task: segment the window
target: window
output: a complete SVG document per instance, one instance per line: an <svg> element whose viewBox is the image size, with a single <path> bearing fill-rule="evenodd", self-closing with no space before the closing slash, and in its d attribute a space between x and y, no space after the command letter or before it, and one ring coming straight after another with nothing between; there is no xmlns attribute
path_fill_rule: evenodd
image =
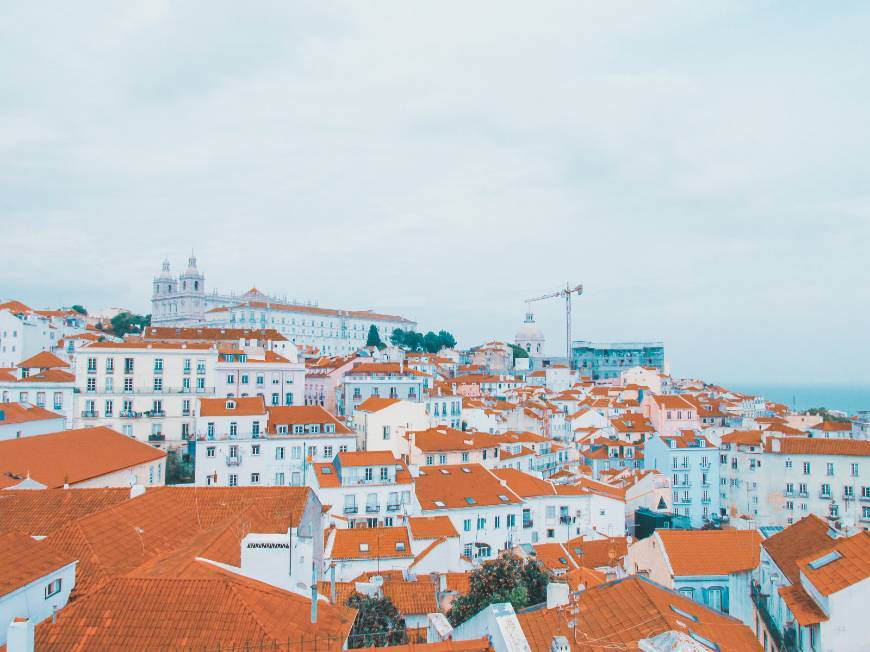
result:
<svg viewBox="0 0 870 652"><path fill-rule="evenodd" d="M46 599L47 599L61 592L62 584L62 578L57 579L53 580L48 584L46 585L44 593Z"/></svg>
<svg viewBox="0 0 870 652"><path fill-rule="evenodd" d="M802 466L804 475L809 475L811 471L811 466L809 462L804 462Z"/></svg>
<svg viewBox="0 0 870 652"><path fill-rule="evenodd" d="M472 523L471 519L465 519L463 522L463 530L466 532L470 532L471 530Z"/></svg>
<svg viewBox="0 0 870 652"><path fill-rule="evenodd" d="M501 526L501 516L495 516L494 519L494 528L499 529Z"/></svg>
<svg viewBox="0 0 870 652"><path fill-rule="evenodd" d="M161 358L155 358L154 361L154 373L158 373L163 371L163 359Z"/></svg>
<svg viewBox="0 0 870 652"><path fill-rule="evenodd" d="M389 480L389 472L387 467L382 467L380 470L380 480L385 482Z"/></svg>
<svg viewBox="0 0 870 652"><path fill-rule="evenodd" d="M383 440L389 440L390 438L390 427L389 425L385 425L384 427L383 425Z"/></svg>
<svg viewBox="0 0 870 652"><path fill-rule="evenodd" d="M228 374L227 377L227 384L234 384L235 380L235 378L234 374Z"/></svg>
<svg viewBox="0 0 870 652"><path fill-rule="evenodd" d="M506 518L506 525L508 528L512 528L516 527L515 520L515 514L509 514Z"/></svg>
<svg viewBox="0 0 870 652"><path fill-rule="evenodd" d="M283 447L276 447L275 452L275 459L277 460L281 460L285 459L285 448Z"/></svg>
<svg viewBox="0 0 870 652"><path fill-rule="evenodd" d="M237 486L238 484L238 478L237 474L229 474L228 479L228 485L232 487L233 486Z"/></svg>
<svg viewBox="0 0 870 652"><path fill-rule="evenodd" d="M260 474L256 472L252 473L251 474L251 484L259 484L260 480Z"/></svg>
<svg viewBox="0 0 870 652"><path fill-rule="evenodd" d="M826 475L829 476L833 476L835 473L834 468L834 464L830 462L829 462L827 463L826 464Z"/></svg>
<svg viewBox="0 0 870 652"><path fill-rule="evenodd" d="M440 454L439 457L439 464L443 465L447 464L447 455L445 454Z"/></svg>
<svg viewBox="0 0 870 652"><path fill-rule="evenodd" d="M87 382L86 389L89 392L95 392L96 390L96 378L87 378Z"/></svg>
<svg viewBox="0 0 870 652"><path fill-rule="evenodd" d="M434 456L430 455L427 455L426 458L426 465L433 465L434 463Z"/></svg>
<svg viewBox="0 0 870 652"><path fill-rule="evenodd" d="M793 464L792 460L788 459L786 459L785 462L785 469L789 470L793 468Z"/></svg>
<svg viewBox="0 0 870 652"><path fill-rule="evenodd" d="M364 479L367 481L371 481L373 478L373 469L370 467L366 467L364 471Z"/></svg>
<svg viewBox="0 0 870 652"><path fill-rule="evenodd" d="M257 456L260 455L260 446L259 444L256 444L252 445L251 450L253 456Z"/></svg>
<svg viewBox="0 0 870 652"><path fill-rule="evenodd" d="M244 384L248 384L249 382L249 376L246 374L242 374L241 377L241 383Z"/></svg>
<svg viewBox="0 0 870 652"><path fill-rule="evenodd" d="M462 452L461 457L461 461L464 462L468 462L470 458L470 454L467 452Z"/></svg>
<svg viewBox="0 0 870 652"><path fill-rule="evenodd" d="M477 520L477 530L484 530L486 527L486 518L482 517L478 517Z"/></svg>
<svg viewBox="0 0 870 652"><path fill-rule="evenodd" d="M285 476L283 472L277 472L275 476L275 485L278 486L283 486L285 479L284 481Z"/></svg>
<svg viewBox="0 0 870 652"><path fill-rule="evenodd" d="M323 456L328 459L333 457L333 446L329 445L325 445L323 451Z"/></svg>
<svg viewBox="0 0 870 652"><path fill-rule="evenodd" d="M831 488L830 484L824 482L821 486L821 496L825 498L827 498L831 496Z"/></svg>
<svg viewBox="0 0 870 652"><path fill-rule="evenodd" d="M252 435L256 435L255 436L260 434L260 422L258 421L253 421L252 426Z"/></svg>
<svg viewBox="0 0 870 652"><path fill-rule="evenodd" d="M207 434L209 438L214 438L215 434L215 423L213 422L208 422L207 425Z"/></svg>
<svg viewBox="0 0 870 652"><path fill-rule="evenodd" d="M229 431L229 435L234 438L237 437L238 431L238 426L237 422L231 422L230 424Z"/></svg>
<svg viewBox="0 0 870 652"><path fill-rule="evenodd" d="M854 477L858 477L859 473L859 464L857 463L852 463L851 466L851 476Z"/></svg>

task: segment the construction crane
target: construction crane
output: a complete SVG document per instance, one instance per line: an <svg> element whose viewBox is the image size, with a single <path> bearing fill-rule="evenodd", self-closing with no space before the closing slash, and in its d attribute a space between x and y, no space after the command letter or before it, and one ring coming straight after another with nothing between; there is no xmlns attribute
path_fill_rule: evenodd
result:
<svg viewBox="0 0 870 652"><path fill-rule="evenodd" d="M572 294L582 295L583 291L582 284L572 287L571 284L566 282L565 288L555 292L526 300L526 304L546 299L560 297L565 299L566 319L566 354L569 367L573 368L571 353L572 340L571 319Z"/></svg>

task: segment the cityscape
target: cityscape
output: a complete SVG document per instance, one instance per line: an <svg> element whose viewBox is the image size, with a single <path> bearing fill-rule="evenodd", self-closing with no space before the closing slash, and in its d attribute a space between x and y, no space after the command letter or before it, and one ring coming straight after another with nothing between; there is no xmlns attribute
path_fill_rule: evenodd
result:
<svg viewBox="0 0 870 652"><path fill-rule="evenodd" d="M711 652L868 652L870 593L870 99L870 5L861 3L563 1L317 2L81 2L62 6L12 0L0 12L0 520L0 650L7 652Z"/></svg>

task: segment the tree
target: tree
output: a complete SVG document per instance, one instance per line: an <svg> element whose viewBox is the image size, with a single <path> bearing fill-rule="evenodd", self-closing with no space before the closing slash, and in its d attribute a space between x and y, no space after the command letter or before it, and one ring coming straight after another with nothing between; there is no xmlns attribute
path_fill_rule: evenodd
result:
<svg viewBox="0 0 870 652"><path fill-rule="evenodd" d="M145 327L150 326L151 314L145 316L137 315L127 312L122 312L111 319L112 333L118 337L122 337L128 333L141 333Z"/></svg>
<svg viewBox="0 0 870 652"><path fill-rule="evenodd" d="M388 597L378 598L355 593L347 600L346 605L359 611L349 636L348 643L348 648L367 648L372 646L381 647L404 644L408 642L405 622L398 610Z"/></svg>
<svg viewBox="0 0 870 652"><path fill-rule="evenodd" d="M75 304L70 307L70 309L82 315L88 315L87 311L84 307L79 304Z"/></svg>
<svg viewBox="0 0 870 652"><path fill-rule="evenodd" d="M377 328L375 324L371 324L368 332L366 344L367 347L376 347L379 349L383 349L386 345L382 342Z"/></svg>
<svg viewBox="0 0 870 652"><path fill-rule="evenodd" d="M544 567L538 561L531 559L523 560L509 553L504 553L496 559L486 563L471 573L469 592L455 600L447 614L449 620L454 627L466 621L490 604L508 602L516 609L546 601L546 585L552 580Z"/></svg>
<svg viewBox="0 0 870 652"><path fill-rule="evenodd" d="M512 349L513 353L513 358L514 360L522 358L528 358L529 356L528 352L520 346L513 344L507 344Z"/></svg>
<svg viewBox="0 0 870 652"><path fill-rule="evenodd" d="M441 348L441 340L438 335L431 331L428 331L423 338L423 348L430 353L437 353Z"/></svg>
<svg viewBox="0 0 870 652"><path fill-rule="evenodd" d="M405 340L405 331L399 328L395 328L391 334L390 341L394 346L403 347Z"/></svg>
<svg viewBox="0 0 870 652"><path fill-rule="evenodd" d="M452 348L456 346L456 341L453 335L449 332L445 330L439 330L438 336L441 342L441 348Z"/></svg>

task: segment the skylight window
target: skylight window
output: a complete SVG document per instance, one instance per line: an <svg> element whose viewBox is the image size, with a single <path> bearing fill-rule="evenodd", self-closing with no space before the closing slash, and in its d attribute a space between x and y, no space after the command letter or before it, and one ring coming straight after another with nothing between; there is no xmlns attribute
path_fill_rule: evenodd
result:
<svg viewBox="0 0 870 652"><path fill-rule="evenodd" d="M718 644L707 638L689 629L689 635L695 640L703 645L708 647L716 652L719 652L720 648Z"/></svg>
<svg viewBox="0 0 870 652"><path fill-rule="evenodd" d="M322 467L322 473L326 475L331 474L332 470L330 467L326 466Z"/></svg>
<svg viewBox="0 0 870 652"><path fill-rule="evenodd" d="M842 558L842 554L838 551L834 550L813 561L808 564L811 569L816 570Z"/></svg>
<svg viewBox="0 0 870 652"><path fill-rule="evenodd" d="M443 501L439 500L435 500L434 503L437 507L445 507L445 503Z"/></svg>
<svg viewBox="0 0 870 652"><path fill-rule="evenodd" d="M369 551L369 547L368 543L361 543L360 542L359 547L360 552L367 552Z"/></svg>
<svg viewBox="0 0 870 652"><path fill-rule="evenodd" d="M470 497L466 497L465 499L467 503L467 504L472 505L476 504L476 502L474 498Z"/></svg>
<svg viewBox="0 0 870 652"><path fill-rule="evenodd" d="M462 471L465 473L469 473L472 471L466 467L462 467Z"/></svg>
<svg viewBox="0 0 870 652"><path fill-rule="evenodd" d="M680 615L694 622L698 622L698 618L688 612L673 605L670 605L671 610Z"/></svg>
<svg viewBox="0 0 870 652"><path fill-rule="evenodd" d="M509 498L507 495L501 494L497 497L503 502L509 502Z"/></svg>
<svg viewBox="0 0 870 652"><path fill-rule="evenodd" d="M445 475L449 475L449 471L446 469L441 469L440 472Z"/></svg>
<svg viewBox="0 0 870 652"><path fill-rule="evenodd" d="M405 546L404 542L396 542L395 546L396 550L397 551L401 552L405 550Z"/></svg>

